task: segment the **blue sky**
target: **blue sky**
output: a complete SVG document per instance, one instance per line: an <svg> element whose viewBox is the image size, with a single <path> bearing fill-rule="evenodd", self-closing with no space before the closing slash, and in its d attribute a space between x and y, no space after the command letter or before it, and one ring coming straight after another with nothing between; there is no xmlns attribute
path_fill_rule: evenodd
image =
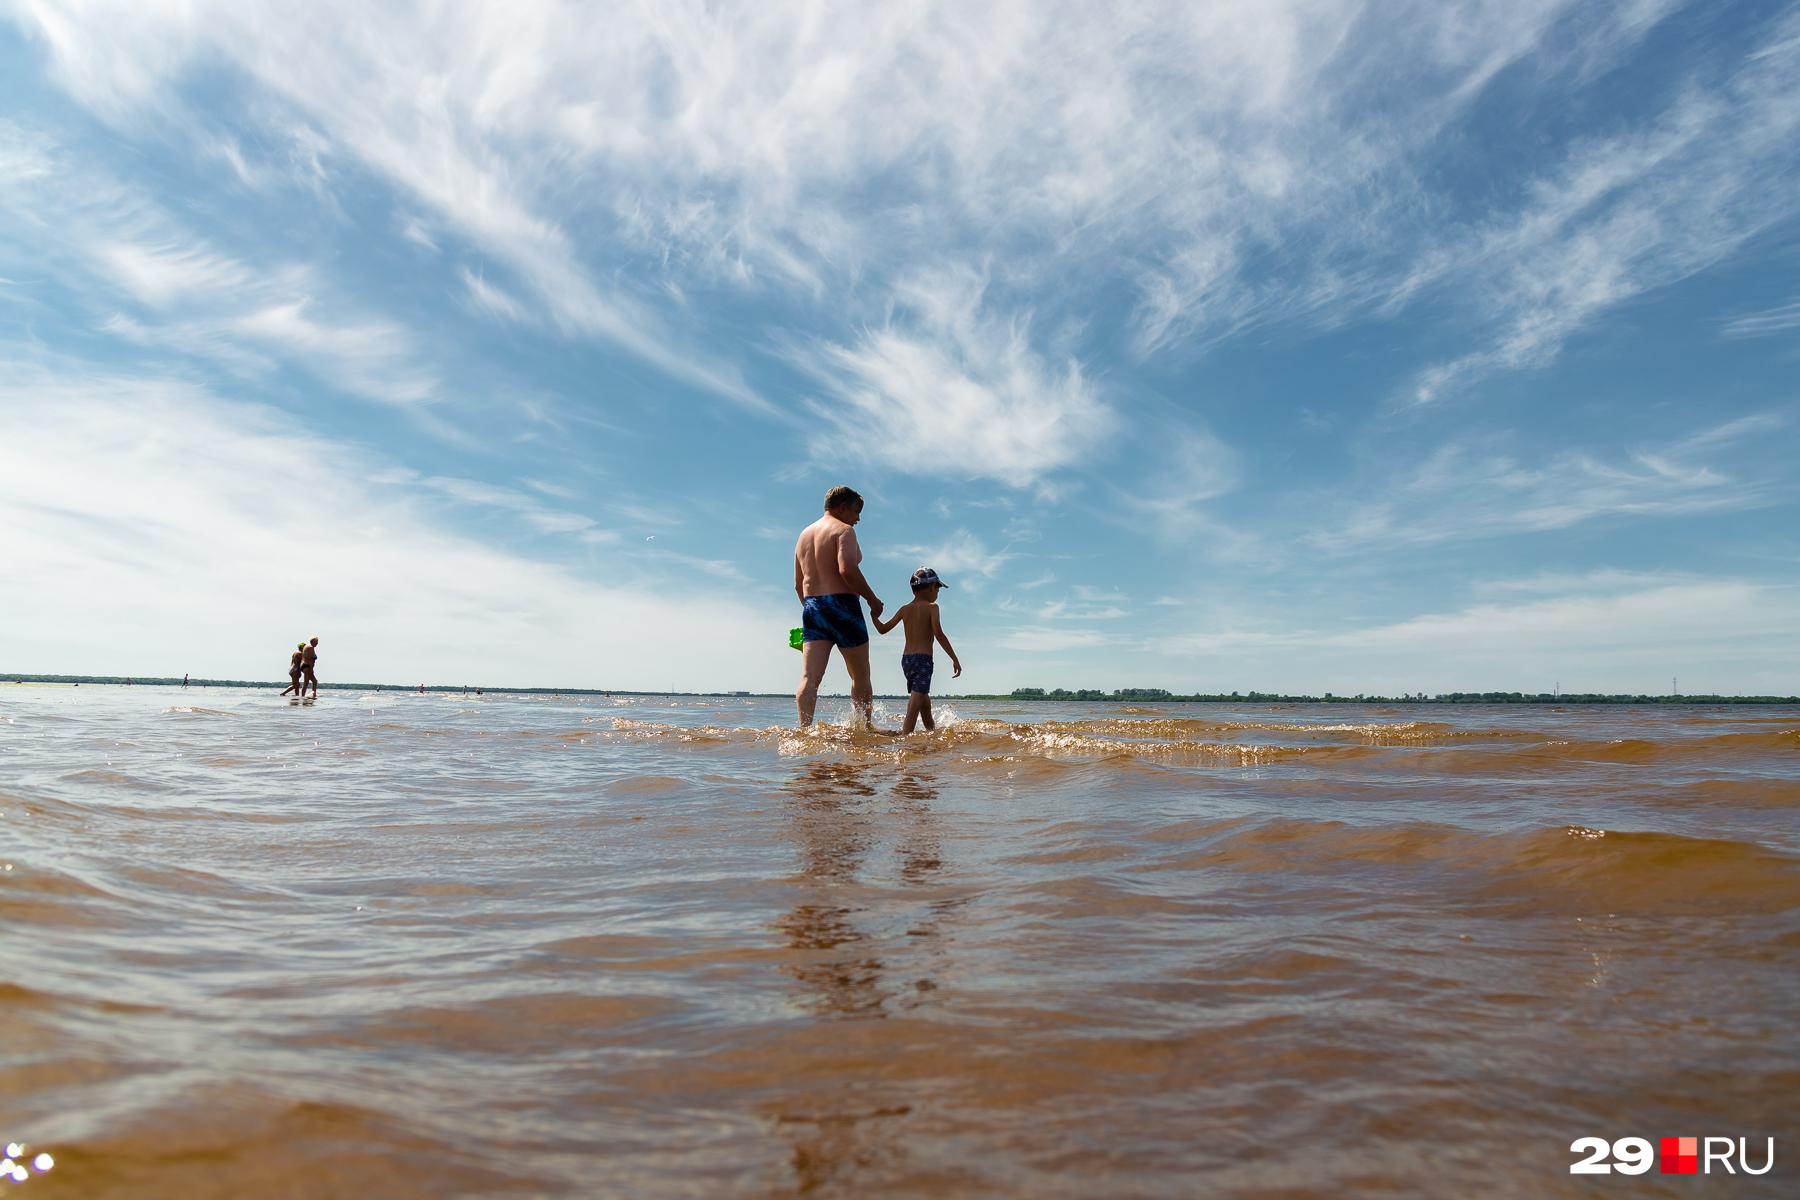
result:
<svg viewBox="0 0 1800 1200"><path fill-rule="evenodd" d="M1800 691L1800 179L1800 5L1532 0L1139 4L647 5L93 2L0 1L0 671L279 676L292 640L317 632L326 679L781 691L793 686L791 543L832 483L860 488L870 579L891 604L921 562L950 579L944 614L973 690L1068 686L1387 691L1486 689ZM878 688L899 689L898 645L877 641Z"/></svg>

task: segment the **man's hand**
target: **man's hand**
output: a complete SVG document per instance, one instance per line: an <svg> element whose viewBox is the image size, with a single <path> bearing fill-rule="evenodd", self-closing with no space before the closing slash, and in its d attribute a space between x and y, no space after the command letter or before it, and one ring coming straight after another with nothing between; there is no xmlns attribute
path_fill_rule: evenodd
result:
<svg viewBox="0 0 1800 1200"><path fill-rule="evenodd" d="M960 662L953 657L953 678L960 677L962 669Z"/></svg>
<svg viewBox="0 0 1800 1200"><path fill-rule="evenodd" d="M879 618L884 609L884 605L878 598L871 596L868 601L869 605L871 618Z"/></svg>

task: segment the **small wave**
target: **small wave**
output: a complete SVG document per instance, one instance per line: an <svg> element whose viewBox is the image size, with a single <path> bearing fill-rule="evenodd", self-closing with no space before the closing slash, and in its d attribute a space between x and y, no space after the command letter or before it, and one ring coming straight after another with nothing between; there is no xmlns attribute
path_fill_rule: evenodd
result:
<svg viewBox="0 0 1800 1200"><path fill-rule="evenodd" d="M1514 833L1489 833L1442 825L1363 826L1334 821L1280 819L1237 828L1227 825L1210 839L1205 825L1192 825L1187 834L1202 845L1143 868L1149 870L1216 870L1318 874L1342 880L1362 872L1429 871L1433 879L1426 888L1411 880L1401 889L1412 894L1435 894L1505 911L1603 912L1614 914L1782 913L1800 906L1800 858L1755 842L1573 825Z"/></svg>
<svg viewBox="0 0 1800 1200"><path fill-rule="evenodd" d="M1186 722L1050 722L1019 724L989 719L964 719L941 724L937 730L901 739L894 730L820 722L804 729L782 726L768 728L675 725L613 717L610 737L659 740L702 746L740 746L773 742L783 756L841 754L865 758L895 759L925 754L959 753L968 758L1035 758L1043 760L1142 760L1191 765L1257 766L1305 760L1350 761L1385 752L1378 743L1282 745L1258 742L1210 741L1167 735L1195 728L1221 729L1216 725Z"/></svg>
<svg viewBox="0 0 1800 1200"><path fill-rule="evenodd" d="M199 706L179 705L162 709L164 715L226 717L235 715L226 711L207 708Z"/></svg>
<svg viewBox="0 0 1800 1200"><path fill-rule="evenodd" d="M173 790L169 785L106 768L90 768L65 774L61 778L66 782L94 786L98 788L156 792L167 792Z"/></svg>

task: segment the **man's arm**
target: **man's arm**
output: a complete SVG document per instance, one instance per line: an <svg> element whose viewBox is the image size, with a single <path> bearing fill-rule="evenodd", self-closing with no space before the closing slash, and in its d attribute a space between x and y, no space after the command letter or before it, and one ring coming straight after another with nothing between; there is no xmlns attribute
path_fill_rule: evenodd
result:
<svg viewBox="0 0 1800 1200"><path fill-rule="evenodd" d="M803 578L803 572L801 562L801 551L798 542L794 554L794 589L798 598L804 601Z"/></svg>
<svg viewBox="0 0 1800 1200"><path fill-rule="evenodd" d="M953 665L953 677L959 677L961 672L961 665L954 649L942 628L941 621L941 612L933 605L932 620L937 642L941 644L949 655Z"/></svg>
<svg viewBox="0 0 1800 1200"><path fill-rule="evenodd" d="M884 606L875 594L860 569L861 551L853 530L846 529L838 544L838 563L840 574L854 593L868 600L871 616L879 617Z"/></svg>

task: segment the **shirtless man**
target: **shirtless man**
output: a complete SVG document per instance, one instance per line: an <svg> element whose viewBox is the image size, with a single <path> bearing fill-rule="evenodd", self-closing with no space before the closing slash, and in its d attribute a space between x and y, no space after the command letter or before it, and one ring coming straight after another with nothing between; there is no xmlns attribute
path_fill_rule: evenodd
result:
<svg viewBox="0 0 1800 1200"><path fill-rule="evenodd" d="M316 700L318 687L315 671L319 638L315 636L302 646L302 657L303 684L301 694L305 693L306 685L310 685L312 695Z"/></svg>
<svg viewBox="0 0 1800 1200"><path fill-rule="evenodd" d="M868 599L871 617L879 617L884 607L860 571L862 554L853 528L860 520L864 499L847 486L837 486L826 493L823 516L803 530L796 544L794 558L794 589L802 604L803 638L803 677L795 695L800 727L812 724L817 695L833 646L839 647L851 678L853 703L863 725L870 723L872 703L868 634L858 597Z"/></svg>

